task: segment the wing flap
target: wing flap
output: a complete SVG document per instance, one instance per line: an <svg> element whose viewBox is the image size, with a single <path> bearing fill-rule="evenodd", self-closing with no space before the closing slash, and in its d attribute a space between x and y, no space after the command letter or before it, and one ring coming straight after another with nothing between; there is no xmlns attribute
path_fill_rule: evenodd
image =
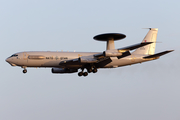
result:
<svg viewBox="0 0 180 120"><path fill-rule="evenodd" d="M103 67L112 62L111 58L109 57L102 59L97 63L94 65L97 67Z"/></svg>

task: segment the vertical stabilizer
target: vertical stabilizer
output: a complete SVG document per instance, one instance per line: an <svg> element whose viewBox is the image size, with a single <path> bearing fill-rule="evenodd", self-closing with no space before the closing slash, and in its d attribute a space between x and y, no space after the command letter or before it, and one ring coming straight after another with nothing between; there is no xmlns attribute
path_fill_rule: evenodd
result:
<svg viewBox="0 0 180 120"><path fill-rule="evenodd" d="M145 42L153 42L153 43L146 46L141 47L134 51L133 54L138 54L153 55L155 52L156 40L157 38L158 28L149 28L150 30L149 31L143 40L142 43Z"/></svg>

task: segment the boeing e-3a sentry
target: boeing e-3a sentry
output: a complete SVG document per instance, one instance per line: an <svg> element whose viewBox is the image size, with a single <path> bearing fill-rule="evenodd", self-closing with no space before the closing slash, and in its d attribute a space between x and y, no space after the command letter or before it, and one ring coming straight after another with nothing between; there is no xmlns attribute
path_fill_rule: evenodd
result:
<svg viewBox="0 0 180 120"><path fill-rule="evenodd" d="M114 68L129 65L145 62L157 59L161 56L168 53L173 51L174 50L169 50L162 52L154 54L155 52L156 41L158 30L157 28L149 28L149 31L141 43L136 44L129 46L121 48L115 49L114 42L114 41L122 39L126 37L126 35L118 33L111 33L101 34L94 37L95 40L102 41L106 41L107 43L107 47L105 51L101 52L44 52L46 51L22 52L16 53L6 59L6 60L10 65L15 66L19 66L23 68L23 73L27 73L27 67L48 67L52 68L52 73L73 73L78 72L78 77L79 76L87 76L89 72L90 73L96 73L98 68ZM82 70L79 73L78 70L78 69ZM131 52L129 52L133 50L135 51Z"/></svg>

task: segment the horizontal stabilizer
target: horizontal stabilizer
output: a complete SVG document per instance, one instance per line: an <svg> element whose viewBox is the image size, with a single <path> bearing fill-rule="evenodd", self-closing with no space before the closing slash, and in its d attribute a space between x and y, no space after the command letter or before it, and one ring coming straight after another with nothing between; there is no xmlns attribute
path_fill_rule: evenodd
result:
<svg viewBox="0 0 180 120"><path fill-rule="evenodd" d="M152 43L154 42L142 42L144 43L140 43L129 46L122 48L117 49L119 50L133 50L147 45Z"/></svg>
<svg viewBox="0 0 180 120"><path fill-rule="evenodd" d="M142 57L146 59L150 58L154 58L159 57L173 51L175 50L169 50L167 51L161 52L156 54L144 57Z"/></svg>

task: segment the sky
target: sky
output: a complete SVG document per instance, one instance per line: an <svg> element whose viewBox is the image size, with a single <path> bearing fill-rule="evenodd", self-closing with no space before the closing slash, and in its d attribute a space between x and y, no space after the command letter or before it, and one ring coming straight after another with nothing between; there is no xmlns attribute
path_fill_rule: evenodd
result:
<svg viewBox="0 0 180 120"><path fill-rule="evenodd" d="M179 5L180 1L176 0L135 0L127 0L123 1L117 0L68 0L64 1L60 0L7 0L0 0L0 49L1 53L0 62L0 117L1 120L70 120L146 120L179 120L180 102L180 81L179 77L180 69L180 48L179 50L180 43L179 39L180 29L180 18L179 13L180 9ZM125 39L115 42L115 47L119 48L138 43L142 41L148 31L149 30L141 28L150 28L150 27L159 29L157 38L156 53L168 50L176 50L164 56L157 60L135 65L110 69L101 69L95 74L90 74L86 77L78 77L77 74L52 74L50 68L27 68L28 74L22 74L22 68L18 67L13 67L6 63L5 59L16 52L27 51L69 51L100 52L106 50L106 43L93 40L93 36L104 33L122 33L127 36Z"/></svg>

